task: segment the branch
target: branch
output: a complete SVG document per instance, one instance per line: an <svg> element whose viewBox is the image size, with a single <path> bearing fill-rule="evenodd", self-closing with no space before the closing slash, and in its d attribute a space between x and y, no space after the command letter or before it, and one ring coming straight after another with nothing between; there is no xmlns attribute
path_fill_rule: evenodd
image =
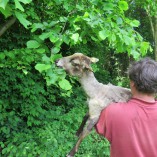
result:
<svg viewBox="0 0 157 157"><path fill-rule="evenodd" d="M77 10L73 10L68 14L67 18L72 14L76 12L77 12ZM67 23L67 21L66 21L62 29L61 34L63 33ZM79 0L76 0L76 4L74 5L77 5L78 1Z"/></svg>
<svg viewBox="0 0 157 157"><path fill-rule="evenodd" d="M17 18L13 17L5 23L0 29L0 37L14 24L16 20L16 19Z"/></svg>
<svg viewBox="0 0 157 157"><path fill-rule="evenodd" d="M155 37L154 33L155 33L153 22L153 21L149 12L150 12L150 6L148 4L148 11L146 8L146 10L150 23L153 36L154 39Z"/></svg>
<svg viewBox="0 0 157 157"><path fill-rule="evenodd" d="M157 15L155 15L154 20L155 21L154 24L155 22L154 28L155 33L154 31L154 37L156 45L157 47Z"/></svg>

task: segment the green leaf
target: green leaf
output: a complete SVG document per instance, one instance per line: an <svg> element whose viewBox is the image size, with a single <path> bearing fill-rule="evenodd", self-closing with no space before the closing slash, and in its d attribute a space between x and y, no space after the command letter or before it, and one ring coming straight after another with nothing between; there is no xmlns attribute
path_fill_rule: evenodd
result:
<svg viewBox="0 0 157 157"><path fill-rule="evenodd" d="M119 1L118 5L119 3L119 7L120 9L125 11L128 10L128 3L125 1Z"/></svg>
<svg viewBox="0 0 157 157"><path fill-rule="evenodd" d="M70 90L72 87L68 80L64 79L60 81L59 80L59 85L62 89L66 90Z"/></svg>
<svg viewBox="0 0 157 157"><path fill-rule="evenodd" d="M50 62L50 58L46 56L48 55L44 54L43 58L42 56L42 61L45 63L49 63Z"/></svg>
<svg viewBox="0 0 157 157"><path fill-rule="evenodd" d="M73 34L71 37L71 39L74 40L75 43L78 42L79 38L79 34L77 33Z"/></svg>
<svg viewBox="0 0 157 157"><path fill-rule="evenodd" d="M69 45L70 39L67 35L64 34L63 37L63 41L68 45Z"/></svg>
<svg viewBox="0 0 157 157"><path fill-rule="evenodd" d="M45 50L44 48L39 48L41 49L37 49L37 52L42 54L43 52L44 54Z"/></svg>
<svg viewBox="0 0 157 157"><path fill-rule="evenodd" d="M74 30L77 31L82 29L77 25L73 24Z"/></svg>
<svg viewBox="0 0 157 157"><path fill-rule="evenodd" d="M55 54L59 52L60 51L60 47L53 47L51 50L52 54Z"/></svg>
<svg viewBox="0 0 157 157"><path fill-rule="evenodd" d="M125 47L122 43L118 43L117 46L117 50L115 51L120 52L125 52L126 51Z"/></svg>
<svg viewBox="0 0 157 157"><path fill-rule="evenodd" d="M126 45L130 45L132 42L131 38L128 36L124 35L123 38L124 36L124 41Z"/></svg>
<svg viewBox="0 0 157 157"><path fill-rule="evenodd" d="M9 6L8 4L5 9L1 8L0 7L0 11L5 17L6 18L12 15L12 10Z"/></svg>
<svg viewBox="0 0 157 157"><path fill-rule="evenodd" d="M141 23L137 20L134 20L130 22L130 25L134 27L138 27L140 24Z"/></svg>
<svg viewBox="0 0 157 157"><path fill-rule="evenodd" d="M50 76L46 78L47 85L55 84L58 79L58 75L54 74L56 73L52 73L49 75L46 76Z"/></svg>
<svg viewBox="0 0 157 157"><path fill-rule="evenodd" d="M20 4L18 0L14 0L15 4L15 7L22 11L24 11L24 9L21 4Z"/></svg>
<svg viewBox="0 0 157 157"><path fill-rule="evenodd" d="M113 34L111 36L111 41L114 42L116 41L116 36L117 35Z"/></svg>
<svg viewBox="0 0 157 157"><path fill-rule="evenodd" d="M45 32L47 33L43 33L38 37L42 40L44 40L50 37L52 33L50 32Z"/></svg>
<svg viewBox="0 0 157 157"><path fill-rule="evenodd" d="M6 57L7 56L12 59L15 59L15 54L14 53L10 51L11 52L6 53Z"/></svg>
<svg viewBox="0 0 157 157"><path fill-rule="evenodd" d="M62 57L62 55L60 54L53 54L55 55L51 55L50 60L51 58L51 62L53 62Z"/></svg>
<svg viewBox="0 0 157 157"><path fill-rule="evenodd" d="M39 44L36 40L31 40L27 42L27 48L38 48L40 46L40 42Z"/></svg>
<svg viewBox="0 0 157 157"><path fill-rule="evenodd" d="M52 27L56 25L59 21L51 21L49 25L49 27Z"/></svg>
<svg viewBox="0 0 157 157"><path fill-rule="evenodd" d="M141 46L140 51L141 49L142 56L145 56L147 52L147 50L148 50L150 46L148 42L141 42Z"/></svg>
<svg viewBox="0 0 157 157"><path fill-rule="evenodd" d="M98 41L98 39L93 36L91 36L91 39L94 41Z"/></svg>
<svg viewBox="0 0 157 157"><path fill-rule="evenodd" d="M0 59L2 60L6 57L5 56L1 51L0 55Z"/></svg>
<svg viewBox="0 0 157 157"><path fill-rule="evenodd" d="M28 4L33 1L31 0L18 0L21 2L25 4Z"/></svg>
<svg viewBox="0 0 157 157"><path fill-rule="evenodd" d="M29 72L25 69L22 69L23 72L26 76L28 73Z"/></svg>
<svg viewBox="0 0 157 157"><path fill-rule="evenodd" d="M15 14L20 23L27 29L28 29L28 26L31 25L31 22L26 19L26 15L23 13L22 13L15 11Z"/></svg>
<svg viewBox="0 0 157 157"><path fill-rule="evenodd" d="M67 21L67 17L63 17L65 16L59 18L60 22L66 22Z"/></svg>
<svg viewBox="0 0 157 157"><path fill-rule="evenodd" d="M84 17L86 18L89 17L89 13L87 12L85 12L83 16Z"/></svg>
<svg viewBox="0 0 157 157"><path fill-rule="evenodd" d="M133 56L136 60L140 57L140 53L137 51L133 49L130 51L131 56L132 54Z"/></svg>
<svg viewBox="0 0 157 157"><path fill-rule="evenodd" d="M43 64L36 64L35 69L39 71L41 73L43 71L45 71L51 68L51 65Z"/></svg>
<svg viewBox="0 0 157 157"><path fill-rule="evenodd" d="M104 3L103 9L106 10L113 10L114 8L114 4L112 3Z"/></svg>
<svg viewBox="0 0 157 157"><path fill-rule="evenodd" d="M50 35L50 37L49 37L51 42L54 43L59 40L59 37L53 34L54 35Z"/></svg>
<svg viewBox="0 0 157 157"><path fill-rule="evenodd" d="M37 29L41 29L44 30L44 25L41 23L35 23L32 25L32 29L31 32L35 32Z"/></svg>
<svg viewBox="0 0 157 157"><path fill-rule="evenodd" d="M105 40L109 35L109 32L105 30L102 30L101 32L100 30L98 34L101 39L101 40Z"/></svg>
<svg viewBox="0 0 157 157"><path fill-rule="evenodd" d="M0 0L0 7L4 9L4 11L9 0Z"/></svg>
<svg viewBox="0 0 157 157"><path fill-rule="evenodd" d="M117 24L121 24L119 25L123 24L123 21L121 17L118 17L117 20Z"/></svg>

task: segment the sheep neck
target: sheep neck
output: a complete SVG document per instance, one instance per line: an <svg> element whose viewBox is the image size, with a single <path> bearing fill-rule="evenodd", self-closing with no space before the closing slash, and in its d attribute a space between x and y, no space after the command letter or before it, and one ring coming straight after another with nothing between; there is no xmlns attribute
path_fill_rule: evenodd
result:
<svg viewBox="0 0 157 157"><path fill-rule="evenodd" d="M98 82L93 73L94 72L86 71L88 72L84 72L80 79L80 82L83 88L88 96L88 97L92 97L93 98L96 94L97 96L97 91L98 91L101 85L99 84L102 84Z"/></svg>

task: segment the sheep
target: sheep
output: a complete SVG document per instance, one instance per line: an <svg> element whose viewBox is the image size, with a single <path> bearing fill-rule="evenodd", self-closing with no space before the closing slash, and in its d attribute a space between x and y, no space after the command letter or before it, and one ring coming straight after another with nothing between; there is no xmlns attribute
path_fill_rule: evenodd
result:
<svg viewBox="0 0 157 157"><path fill-rule="evenodd" d="M113 84L108 84L106 85L99 82L97 80L94 75L93 71L90 65L91 63L95 63L99 60L97 58L85 56L84 54L80 53L73 53L75 54L66 57L60 58L56 63L57 66L64 69L66 72L72 76L77 76L79 79L80 83L84 90L87 96L87 102L89 110L84 117L82 122L81 125L76 133L77 136L79 137L77 143L67 155L67 157L73 157L78 150L79 146L82 141L91 131L93 127L94 127L98 120L101 112L107 105L113 102L127 102L131 97L131 93L130 89L112 85Z"/></svg>

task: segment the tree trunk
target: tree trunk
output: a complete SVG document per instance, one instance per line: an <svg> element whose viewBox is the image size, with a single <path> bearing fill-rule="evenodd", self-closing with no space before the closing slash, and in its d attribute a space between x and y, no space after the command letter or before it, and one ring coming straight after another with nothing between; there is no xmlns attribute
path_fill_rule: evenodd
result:
<svg viewBox="0 0 157 157"><path fill-rule="evenodd" d="M13 17L5 23L0 29L0 37L14 24L16 20L16 19L17 18Z"/></svg>
<svg viewBox="0 0 157 157"><path fill-rule="evenodd" d="M149 4L146 8L148 8L146 10L150 23L152 33L154 41L154 55L156 62L157 60L157 14L154 16L151 15L151 8Z"/></svg>

